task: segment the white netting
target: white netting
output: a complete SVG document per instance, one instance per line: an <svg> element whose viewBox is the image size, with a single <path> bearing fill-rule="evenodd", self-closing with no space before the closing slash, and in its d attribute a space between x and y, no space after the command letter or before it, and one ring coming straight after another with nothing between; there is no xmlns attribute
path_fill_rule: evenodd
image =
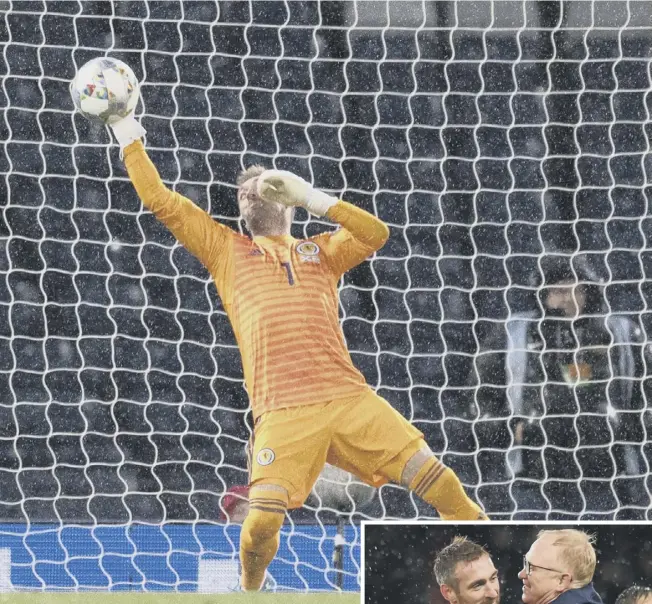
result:
<svg viewBox="0 0 652 604"><path fill-rule="evenodd" d="M424 432L429 443L459 474L471 494L495 517L650 517L649 419L645 386L649 287L650 72L652 3L631 1L281 2L1 2L2 200L6 200L2 223L0 381L0 546L11 548L12 580L18 587L222 589L234 577L238 527L220 523L220 501L227 488L246 482L247 404L236 343L207 273L148 213L142 211L107 132L74 115L67 87L77 68L94 56L111 55L130 64L142 82L142 114L150 155L167 183L237 230L234 175L253 162L295 171L381 217L391 225L392 237L376 258L346 275L341 294L344 330L355 362L375 388ZM316 499L288 525L271 585L294 589L357 589L357 521L361 517L415 517L433 512L398 488L387 486L373 502L347 515L343 575L337 575L331 561L336 528L333 510ZM538 296L552 253L572 261L572 277L601 283L591 290L598 320L577 323L544 321ZM328 226L301 214L295 235L311 235Z"/></svg>

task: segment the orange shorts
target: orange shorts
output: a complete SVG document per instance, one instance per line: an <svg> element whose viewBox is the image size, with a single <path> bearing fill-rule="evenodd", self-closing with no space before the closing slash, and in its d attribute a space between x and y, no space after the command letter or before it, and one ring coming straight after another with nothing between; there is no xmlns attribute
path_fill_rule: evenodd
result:
<svg viewBox="0 0 652 604"><path fill-rule="evenodd" d="M326 462L352 473L368 484L378 487L389 480L378 472L391 460L416 441L423 439L423 434L413 426L385 400L370 389L357 397L335 400L325 403L281 409L265 412L256 423L250 463L250 484L265 482L278 484L289 490L289 508L302 507Z"/></svg>

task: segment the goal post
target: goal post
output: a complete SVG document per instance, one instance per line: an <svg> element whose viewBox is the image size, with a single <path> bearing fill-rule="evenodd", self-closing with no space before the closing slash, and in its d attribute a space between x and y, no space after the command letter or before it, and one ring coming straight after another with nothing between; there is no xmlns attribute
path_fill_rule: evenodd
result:
<svg viewBox="0 0 652 604"><path fill-rule="evenodd" d="M633 0L336 1L62 2L0 2L0 127L3 152L0 156L0 393L0 588L218 591L236 588L239 525L224 521L224 494L247 481L246 448L251 426L238 349L210 276L139 203L109 132L74 115L68 87L78 67L95 56L112 56L130 64L142 84L138 115L147 131L147 148L165 183L239 231L235 181L238 171L253 163L294 171L320 187L374 213L389 224L392 235L382 251L343 277L340 293L342 326L353 360L373 387L422 431L433 450L458 473L468 492L496 519L650 519L650 416L647 399L649 313L650 153L652 4ZM334 488L323 487L284 525L280 553L270 569L270 590L359 590L359 520L366 518L433 518L436 512L398 486L383 486L370 502L363 488L339 477ZM542 298L552 257L569 264L573 278L599 289L600 359L584 357L586 328L570 324L570 357L553 372L548 362ZM299 211L291 233L308 237L334 226ZM517 352L529 354L525 374Z"/></svg>

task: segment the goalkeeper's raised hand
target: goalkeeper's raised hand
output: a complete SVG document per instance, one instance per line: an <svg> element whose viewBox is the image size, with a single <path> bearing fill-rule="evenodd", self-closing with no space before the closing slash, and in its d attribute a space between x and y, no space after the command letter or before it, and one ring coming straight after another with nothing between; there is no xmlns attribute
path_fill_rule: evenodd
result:
<svg viewBox="0 0 652 604"><path fill-rule="evenodd" d="M265 201L275 202L290 207L298 206L304 208L311 213L317 216L324 216L332 206L337 203L338 199L316 189L302 178L290 172L281 170L267 170L258 177L257 188L258 195Z"/></svg>
<svg viewBox="0 0 652 604"><path fill-rule="evenodd" d="M109 124L114 133L121 150L122 151L133 142L139 139L147 133L140 123L135 117L133 112L125 117L113 123Z"/></svg>

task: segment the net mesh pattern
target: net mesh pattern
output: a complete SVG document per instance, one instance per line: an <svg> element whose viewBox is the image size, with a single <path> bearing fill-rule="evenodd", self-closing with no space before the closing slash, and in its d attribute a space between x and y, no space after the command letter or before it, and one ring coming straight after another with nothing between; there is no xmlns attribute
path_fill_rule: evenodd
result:
<svg viewBox="0 0 652 604"><path fill-rule="evenodd" d="M239 230L234 181L239 170L254 163L289 170L379 216L391 226L391 239L373 258L346 274L341 285L341 322L354 361L374 388L423 431L432 449L457 471L470 494L497 518L645 518L650 510L649 414L646 395L650 289L649 218L652 5L633 1L575 2L494 1L388 2L2 2L0 88L2 119L0 258L0 516L10 521L112 523L218 520L223 492L246 481L247 405L239 355L230 326L207 272L140 206L108 132L74 114L68 86L78 67L95 56L115 56L132 66L142 84L138 113L147 131L147 149L167 185L192 199L219 220ZM573 345L550 346L542 293L549 259L570 262L572 275L597 290L594 326L565 321ZM385 486L371 504L355 510L351 518L434 516L435 512L396 486ZM300 212L292 229L295 237L310 236L332 226ZM317 501L299 513L304 522L323 522L329 508ZM585 359L586 347L603 352Z"/></svg>

